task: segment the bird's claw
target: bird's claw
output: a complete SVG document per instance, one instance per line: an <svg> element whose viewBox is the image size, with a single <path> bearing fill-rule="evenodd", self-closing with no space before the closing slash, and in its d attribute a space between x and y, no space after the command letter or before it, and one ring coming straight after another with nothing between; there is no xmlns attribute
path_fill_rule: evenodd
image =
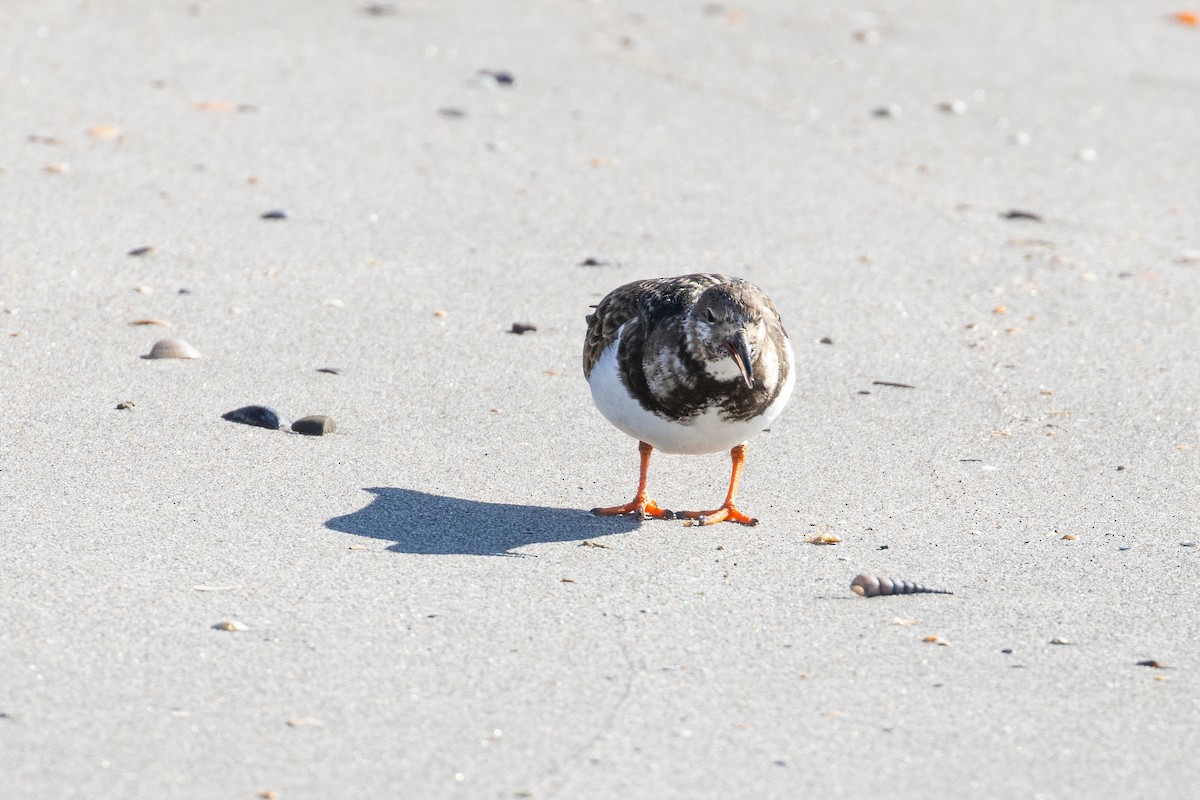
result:
<svg viewBox="0 0 1200 800"><path fill-rule="evenodd" d="M658 506L655 501L647 499L636 499L624 505L609 507L600 507L592 509L590 513L597 516L631 515L640 521L651 518L670 520L678 518L676 513Z"/></svg>
<svg viewBox="0 0 1200 800"><path fill-rule="evenodd" d="M748 526L754 526L758 524L758 519L748 516L731 505L725 505L720 508L709 511L691 512L685 511L676 513L674 517L687 520L685 524L691 526L706 526L725 521L734 522Z"/></svg>

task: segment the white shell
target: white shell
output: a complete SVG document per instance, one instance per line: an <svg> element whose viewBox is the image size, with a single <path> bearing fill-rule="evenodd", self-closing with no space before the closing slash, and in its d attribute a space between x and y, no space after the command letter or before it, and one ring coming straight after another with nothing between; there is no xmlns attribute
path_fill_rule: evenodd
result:
<svg viewBox="0 0 1200 800"><path fill-rule="evenodd" d="M146 358L155 359L194 359L202 357L200 352L186 342L180 339L168 337L155 342Z"/></svg>

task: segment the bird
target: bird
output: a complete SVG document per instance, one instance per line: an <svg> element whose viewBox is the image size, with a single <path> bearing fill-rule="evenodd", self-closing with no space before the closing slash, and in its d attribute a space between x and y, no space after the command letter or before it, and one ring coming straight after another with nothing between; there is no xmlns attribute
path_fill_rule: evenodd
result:
<svg viewBox="0 0 1200 800"><path fill-rule="evenodd" d="M618 429L639 441L640 473L635 499L622 505L591 509L598 516L632 515L638 518L683 519L696 526L727 521L753 526L759 521L736 508L736 497L746 455L746 443L770 425L785 408L794 388L793 353L777 307L763 290L745 279L719 274L699 273L640 280L624 284L608 293L587 317L582 367L596 408ZM731 470L727 494L721 506L713 510L672 512L650 499L647 488L649 461L654 450L676 454L705 454L730 450Z"/></svg>

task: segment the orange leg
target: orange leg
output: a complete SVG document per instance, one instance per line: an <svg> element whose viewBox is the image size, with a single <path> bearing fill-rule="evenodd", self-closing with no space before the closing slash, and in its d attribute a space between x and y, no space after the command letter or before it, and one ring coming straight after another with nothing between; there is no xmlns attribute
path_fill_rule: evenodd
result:
<svg viewBox="0 0 1200 800"><path fill-rule="evenodd" d="M744 443L731 449L732 462L730 483L725 501L720 508L714 510L696 512L690 511L676 512L676 517L692 520L689 524L698 525L709 525L724 521L730 521L750 526L756 525L758 520L747 515L737 509L734 504L739 483L746 456L746 447Z"/></svg>
<svg viewBox="0 0 1200 800"><path fill-rule="evenodd" d="M632 514L641 519L648 517L667 519L675 519L675 514L668 510L662 509L655 501L648 498L647 491L647 479L650 457L653 450L651 445L643 441L639 443L640 463L640 474L637 492L633 501L624 505L591 509L591 513L600 516L606 516Z"/></svg>

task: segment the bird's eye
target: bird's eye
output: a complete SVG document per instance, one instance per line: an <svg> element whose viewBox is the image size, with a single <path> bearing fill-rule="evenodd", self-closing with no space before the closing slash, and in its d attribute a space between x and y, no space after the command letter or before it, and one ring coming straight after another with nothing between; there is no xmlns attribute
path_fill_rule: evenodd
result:
<svg viewBox="0 0 1200 800"><path fill-rule="evenodd" d="M717 322L716 316L714 311L711 308L706 310L706 318L708 322L713 323Z"/></svg>

